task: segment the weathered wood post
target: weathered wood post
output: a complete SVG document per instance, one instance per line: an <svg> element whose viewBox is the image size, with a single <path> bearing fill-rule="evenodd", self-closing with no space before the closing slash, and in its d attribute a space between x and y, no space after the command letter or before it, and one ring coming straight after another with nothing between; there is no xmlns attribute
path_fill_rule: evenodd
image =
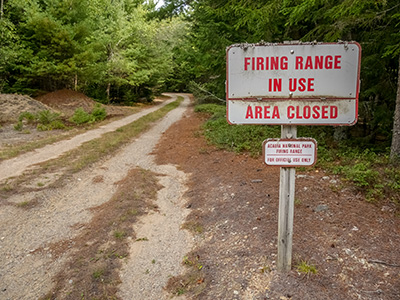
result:
<svg viewBox="0 0 400 300"><path fill-rule="evenodd" d="M229 124L282 125L281 139L269 139L263 142L264 162L267 166L280 167L280 185L277 268L281 273L291 270L295 184L295 168L315 165L317 145L315 140L305 138L297 139L296 125L352 126L357 122L360 80L361 46L355 42L322 43L312 42L289 42L279 44L263 43L257 44L237 44L227 47L227 67L226 82L227 120Z"/></svg>
<svg viewBox="0 0 400 300"><path fill-rule="evenodd" d="M294 212L295 179L295 167L280 167L280 181L279 204L278 227L278 254L277 269L281 272L287 272L291 270L292 250L293 224ZM290 125L283 125L281 131L281 138L286 139L292 139L297 137L297 127Z"/></svg>

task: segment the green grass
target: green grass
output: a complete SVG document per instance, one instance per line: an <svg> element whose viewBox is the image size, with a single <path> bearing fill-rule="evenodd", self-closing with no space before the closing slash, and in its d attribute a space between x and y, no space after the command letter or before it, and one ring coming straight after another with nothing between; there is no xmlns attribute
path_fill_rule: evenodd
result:
<svg viewBox="0 0 400 300"><path fill-rule="evenodd" d="M117 239L122 239L126 237L126 232L124 231L115 231L114 233L114 237Z"/></svg>
<svg viewBox="0 0 400 300"><path fill-rule="evenodd" d="M207 113L211 115L210 119L203 125L204 133L208 141L216 145L220 148L236 152L243 152L245 151L250 153L254 156L259 156L262 152L262 141L267 138L280 137L280 126L268 126L238 125L234 126L229 124L226 120L226 110L225 106L214 104L204 104L196 106L195 111L200 112Z"/></svg>
<svg viewBox="0 0 400 300"><path fill-rule="evenodd" d="M334 126L298 126L297 137L311 137L317 140L318 145L317 162L315 168L321 168L332 174L340 175L345 181L358 189L365 196L367 201L375 202L387 199L393 203L400 205L400 168L389 161L389 149L379 145L369 145L359 139L347 139L339 142L334 140ZM209 114L209 118L203 126L203 132L208 141L219 148L237 152L246 152L256 157L261 156L262 152L262 142L268 138L276 138L280 136L280 126L257 125L229 125L226 119L226 105L210 104L197 105L194 111ZM303 172L311 168L304 169Z"/></svg>
<svg viewBox="0 0 400 300"><path fill-rule="evenodd" d="M74 131L66 134L48 137L28 143L21 145L19 145L8 147L0 151L0 160L9 159L17 156L23 153L25 153L44 146L48 144L51 144L59 141L65 139L67 139L77 134L77 133L78 132Z"/></svg>
<svg viewBox="0 0 400 300"><path fill-rule="evenodd" d="M94 279L98 279L102 277L104 273L104 270L102 269L98 269L100 270L97 270L93 272L92 276Z"/></svg>
<svg viewBox="0 0 400 300"><path fill-rule="evenodd" d="M111 154L124 145L143 132L151 128L152 124L163 117L169 112L180 105L183 100L183 97L179 97L176 101L168 104L154 112L147 114L136 121L122 127L118 130L104 134L100 138L89 141L83 144L79 147L61 156L60 158L52 160L42 164L42 167L46 169L55 169L64 168L66 172L73 173L77 172Z"/></svg>
<svg viewBox="0 0 400 300"><path fill-rule="evenodd" d="M297 264L296 268L299 273L302 273L308 275L313 274L317 274L317 269L314 265L310 264L306 261L302 260Z"/></svg>
<svg viewBox="0 0 400 300"><path fill-rule="evenodd" d="M176 101L168 104L154 112L147 114L136 121L122 127L118 130L104 134L102 137L85 143L78 148L67 153L68 154L63 155L61 159L54 160L49 162L50 165L56 165L70 169L73 173L81 170L87 166L111 154L118 149L143 132L151 128L152 124L162 118L169 112L179 106L183 99L183 97L179 97Z"/></svg>
<svg viewBox="0 0 400 300"><path fill-rule="evenodd" d="M98 161L112 154L120 148L130 142L131 140L152 127L153 123L164 117L169 112L179 106L184 97L179 97L176 101L170 103L153 112L148 114L116 131L103 134L100 138L89 141L83 144L79 147L66 153L60 157L40 164L41 170L36 172L55 172L62 169L64 174L56 180L47 186L53 187L59 184L70 175L77 172ZM17 186L21 186L33 180L36 174L25 174L14 180L13 184ZM6 183L0 186L1 196L6 198L11 196L13 187ZM133 210L127 213L133 214L137 213Z"/></svg>

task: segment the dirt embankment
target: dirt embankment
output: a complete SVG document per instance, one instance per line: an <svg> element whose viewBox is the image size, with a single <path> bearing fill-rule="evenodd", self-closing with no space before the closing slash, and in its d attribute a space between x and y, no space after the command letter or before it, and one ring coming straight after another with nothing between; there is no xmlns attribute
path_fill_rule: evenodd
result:
<svg viewBox="0 0 400 300"><path fill-rule="evenodd" d="M87 113L91 112L97 102L82 93L70 90L60 90L58 91L49 93L34 99L26 95L12 94L0 94L0 147L11 146L55 135L60 135L63 131L59 130L45 131L37 130L35 126L31 126L28 124L24 124L24 129L19 131L15 130L14 126L18 121L19 116L23 112L29 112L34 114L46 110L60 114L60 117L66 120L73 115L76 109L82 107ZM108 118L124 116L134 113L132 107L104 105L102 105L106 110Z"/></svg>
<svg viewBox="0 0 400 300"><path fill-rule="evenodd" d="M28 111L34 113L44 110L51 110L51 108L45 104L39 101L35 100L30 97L25 95L11 94L0 94L0 125L7 123L13 123L17 121L19 116L21 112Z"/></svg>
<svg viewBox="0 0 400 300"><path fill-rule="evenodd" d="M84 109L87 112L91 112L96 103L97 102L87 96L82 93L70 90L65 89L46 94L36 98L36 100L50 107L55 110L60 112L67 117L72 116L76 109L80 107ZM131 112L130 107L119 106L103 105L106 109L108 117L109 116L125 115Z"/></svg>

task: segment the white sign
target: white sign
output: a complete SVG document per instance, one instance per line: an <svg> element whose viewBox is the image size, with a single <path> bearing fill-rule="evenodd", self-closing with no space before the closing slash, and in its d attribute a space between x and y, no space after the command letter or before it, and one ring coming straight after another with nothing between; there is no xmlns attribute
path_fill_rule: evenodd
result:
<svg viewBox="0 0 400 300"><path fill-rule="evenodd" d="M265 164L270 166L289 167L312 166L316 163L317 151L317 144L314 139L306 138L308 139L302 138L304 139L269 139L263 142L263 146L264 160Z"/></svg>
<svg viewBox="0 0 400 300"><path fill-rule="evenodd" d="M301 125L305 124L316 125L353 125L357 119L358 109L359 77L361 53L361 46L357 43L334 43L330 44L318 43L294 44L244 44L230 46L227 50L227 119L232 124L282 124ZM274 107L275 113L274 118L260 117L259 113L254 112L252 118L249 106L253 109L261 109L264 115L265 107ZM295 107L296 112L293 116L291 107ZM325 113L325 106L330 113ZM279 117L275 110L279 109Z"/></svg>
<svg viewBox="0 0 400 300"><path fill-rule="evenodd" d="M245 100L229 100L227 104L227 119L232 124L258 124L281 125L289 124L300 125L315 125L316 123L320 125L353 125L357 120L357 100L345 99L347 100L284 100L259 101Z"/></svg>

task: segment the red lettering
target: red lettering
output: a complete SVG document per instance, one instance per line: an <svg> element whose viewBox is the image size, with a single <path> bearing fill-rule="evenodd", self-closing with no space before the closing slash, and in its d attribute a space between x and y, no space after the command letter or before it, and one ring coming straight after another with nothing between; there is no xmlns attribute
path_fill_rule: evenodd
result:
<svg viewBox="0 0 400 300"><path fill-rule="evenodd" d="M328 106L322 106L322 119L328 119Z"/></svg>
<svg viewBox="0 0 400 300"><path fill-rule="evenodd" d="M270 119L270 106L265 106L264 109L264 118L266 119Z"/></svg>
<svg viewBox="0 0 400 300"><path fill-rule="evenodd" d="M314 78L308 78L307 92L308 91L314 91Z"/></svg>
<svg viewBox="0 0 400 300"><path fill-rule="evenodd" d="M268 91L271 92L281 92L282 90L282 79L280 78L269 78L268 83L269 81L269 86Z"/></svg>
<svg viewBox="0 0 400 300"><path fill-rule="evenodd" d="M264 70L264 61L263 57L257 57L257 70Z"/></svg>
<svg viewBox="0 0 400 300"><path fill-rule="evenodd" d="M314 91L314 78L299 78L297 81L297 78L289 78L289 91L292 92L296 91L297 89L299 92L310 91ZM298 81L298 86L297 84Z"/></svg>
<svg viewBox="0 0 400 300"><path fill-rule="evenodd" d="M325 68L328 69L332 69L333 65L333 57L329 55L327 57L326 55L325 62Z"/></svg>
<svg viewBox="0 0 400 300"><path fill-rule="evenodd" d="M282 79L280 78L278 79L274 78L274 92L278 92L276 91L281 92L282 90Z"/></svg>
<svg viewBox="0 0 400 300"><path fill-rule="evenodd" d="M261 119L262 117L262 107L260 106L255 106L255 118L258 119L258 118Z"/></svg>
<svg viewBox="0 0 400 300"><path fill-rule="evenodd" d="M306 62L305 65L305 69L313 69L312 58L311 56L307 56Z"/></svg>
<svg viewBox="0 0 400 300"><path fill-rule="evenodd" d="M315 59L315 69L323 69L323 56L316 56Z"/></svg>
<svg viewBox="0 0 400 300"><path fill-rule="evenodd" d="M292 92L296 91L297 87L297 80L295 77L294 79L290 78L289 81L289 91Z"/></svg>
<svg viewBox="0 0 400 300"><path fill-rule="evenodd" d="M304 78L300 78L299 81L299 88L298 88L300 92L304 92L306 90L306 86L305 85L306 79Z"/></svg>
<svg viewBox="0 0 400 300"><path fill-rule="evenodd" d="M338 107L336 106L331 106L330 109L330 115L331 119L336 119L338 116Z"/></svg>
<svg viewBox="0 0 400 300"><path fill-rule="evenodd" d="M279 68L279 57L271 57L271 70L278 70Z"/></svg>
<svg viewBox="0 0 400 300"><path fill-rule="evenodd" d="M274 106L272 117L273 119L276 118L280 119L280 117L279 110L277 106Z"/></svg>
<svg viewBox="0 0 400 300"><path fill-rule="evenodd" d="M281 59L281 70L287 70L288 68L288 58L285 56L284 55Z"/></svg>
<svg viewBox="0 0 400 300"><path fill-rule="evenodd" d="M248 69L249 64L250 66L250 57L245 57L244 62L244 70L247 71Z"/></svg>
<svg viewBox="0 0 400 300"><path fill-rule="evenodd" d="M313 110L313 115L311 116L315 119L319 119L320 117L320 113L319 111L320 107L318 106L314 106L312 110Z"/></svg>
<svg viewBox="0 0 400 300"><path fill-rule="evenodd" d="M303 114L305 115L303 115L305 119L309 119L311 116L311 107L309 106L305 106L303 110Z"/></svg>
<svg viewBox="0 0 400 300"><path fill-rule="evenodd" d="M340 62L341 64L341 56L335 56L334 59L334 69L341 69Z"/></svg>
<svg viewBox="0 0 400 300"><path fill-rule="evenodd" d="M252 57L252 69L254 72L255 68L255 57Z"/></svg>
<svg viewBox="0 0 400 300"><path fill-rule="evenodd" d="M302 117L300 113L300 108L298 105L296 108L296 118L298 119L302 119Z"/></svg>
<svg viewBox="0 0 400 300"><path fill-rule="evenodd" d="M244 118L249 119L247 118L253 119L253 114L252 107L249 105L247 108L246 117Z"/></svg>
<svg viewBox="0 0 400 300"><path fill-rule="evenodd" d="M288 106L287 111L287 115L289 119L293 119L295 117L294 110L295 110L294 106Z"/></svg>
<svg viewBox="0 0 400 300"><path fill-rule="evenodd" d="M296 63L295 68L296 70L301 69L302 71L303 67L303 57L299 56L296 56Z"/></svg>

